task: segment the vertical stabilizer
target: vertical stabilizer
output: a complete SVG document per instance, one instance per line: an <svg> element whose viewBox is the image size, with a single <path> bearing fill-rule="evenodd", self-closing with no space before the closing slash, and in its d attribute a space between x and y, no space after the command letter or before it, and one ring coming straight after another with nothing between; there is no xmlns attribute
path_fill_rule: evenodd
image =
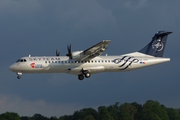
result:
<svg viewBox="0 0 180 120"><path fill-rule="evenodd" d="M152 41L142 49L138 52L153 56L158 57L162 57L164 52L165 47L167 39L167 36L173 32L162 31L158 31L154 36L152 39Z"/></svg>

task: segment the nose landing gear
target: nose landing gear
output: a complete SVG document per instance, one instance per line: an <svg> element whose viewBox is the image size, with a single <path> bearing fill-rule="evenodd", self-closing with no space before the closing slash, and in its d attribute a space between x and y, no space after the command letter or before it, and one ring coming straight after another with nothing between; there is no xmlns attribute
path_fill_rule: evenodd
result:
<svg viewBox="0 0 180 120"><path fill-rule="evenodd" d="M17 79L20 79L22 74L23 73L19 72L17 74Z"/></svg>
<svg viewBox="0 0 180 120"><path fill-rule="evenodd" d="M22 77L19 75L16 77L19 79Z"/></svg>

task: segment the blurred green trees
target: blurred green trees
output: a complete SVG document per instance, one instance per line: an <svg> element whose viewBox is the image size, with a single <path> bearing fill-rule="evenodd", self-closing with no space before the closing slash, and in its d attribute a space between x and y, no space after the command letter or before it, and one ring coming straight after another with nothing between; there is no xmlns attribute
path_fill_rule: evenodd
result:
<svg viewBox="0 0 180 120"><path fill-rule="evenodd" d="M135 102L131 103L126 103L119 105L119 101L114 104L109 106L99 106L97 110L96 110L92 108L84 108L80 110L75 111L73 115L67 115L61 116L58 118L53 116L49 118L37 113L30 117L31 116L21 116L21 117L16 113L12 112L8 112L0 114L0 120L180 120L180 109L167 108L163 105L158 102L159 101L148 100L147 102L142 105Z"/></svg>

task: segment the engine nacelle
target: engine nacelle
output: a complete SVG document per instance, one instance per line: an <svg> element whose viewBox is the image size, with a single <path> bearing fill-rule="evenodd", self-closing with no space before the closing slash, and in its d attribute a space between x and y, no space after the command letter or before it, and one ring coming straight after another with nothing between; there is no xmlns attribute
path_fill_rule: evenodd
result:
<svg viewBox="0 0 180 120"><path fill-rule="evenodd" d="M83 51L74 51L76 52L72 52L72 58L74 59L78 58L78 59L84 56Z"/></svg>

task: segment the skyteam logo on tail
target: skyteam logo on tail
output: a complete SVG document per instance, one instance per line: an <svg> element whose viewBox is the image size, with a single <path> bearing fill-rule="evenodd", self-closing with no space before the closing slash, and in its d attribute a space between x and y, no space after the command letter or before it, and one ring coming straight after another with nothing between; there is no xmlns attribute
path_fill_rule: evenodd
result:
<svg viewBox="0 0 180 120"><path fill-rule="evenodd" d="M153 41L152 46L152 48L156 50L157 51L161 51L162 50L164 46L162 42L161 43L161 38L158 39Z"/></svg>

